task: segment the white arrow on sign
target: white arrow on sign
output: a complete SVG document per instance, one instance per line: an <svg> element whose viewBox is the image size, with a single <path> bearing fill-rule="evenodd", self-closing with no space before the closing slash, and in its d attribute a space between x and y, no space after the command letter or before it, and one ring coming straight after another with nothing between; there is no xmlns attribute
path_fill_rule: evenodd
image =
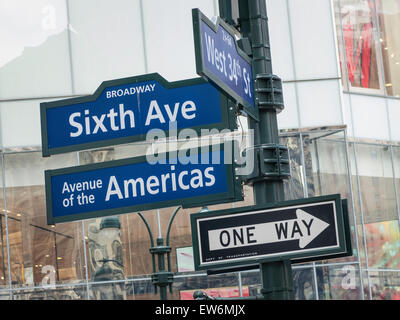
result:
<svg viewBox="0 0 400 320"><path fill-rule="evenodd" d="M329 224L316 217L311 215L303 210L297 208L296 213L297 219L288 220L242 226L213 230L208 231L210 251L217 250L234 248L252 245L256 245L293 240L299 240L299 247L304 248L314 239L327 228Z"/></svg>

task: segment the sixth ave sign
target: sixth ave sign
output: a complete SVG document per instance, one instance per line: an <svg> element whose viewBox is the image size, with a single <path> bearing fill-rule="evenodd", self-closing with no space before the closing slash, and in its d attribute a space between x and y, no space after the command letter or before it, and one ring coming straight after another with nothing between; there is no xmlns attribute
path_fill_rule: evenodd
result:
<svg viewBox="0 0 400 320"><path fill-rule="evenodd" d="M316 260L323 257L325 258L343 256L351 254L349 237L347 210L343 210L340 195L331 195L277 203L262 207L246 207L191 215L195 263L196 269L215 269L254 264L258 261L268 261L279 260L283 258L293 260Z"/></svg>

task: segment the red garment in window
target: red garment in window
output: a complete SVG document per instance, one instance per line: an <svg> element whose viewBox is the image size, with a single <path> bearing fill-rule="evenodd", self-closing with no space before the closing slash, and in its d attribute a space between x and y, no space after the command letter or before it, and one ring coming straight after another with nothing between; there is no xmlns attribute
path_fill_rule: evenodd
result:
<svg viewBox="0 0 400 320"><path fill-rule="evenodd" d="M343 30L347 63L348 75L350 82L354 83L356 79L355 79L357 68L359 68L360 59L361 57L361 62L360 66L361 70L360 74L361 78L360 81L362 87L368 88L369 86L370 75L371 65L371 57L372 27L372 22L363 25L360 39L354 39L354 32L353 25L347 23L343 26ZM357 41L357 49L354 53L354 42Z"/></svg>

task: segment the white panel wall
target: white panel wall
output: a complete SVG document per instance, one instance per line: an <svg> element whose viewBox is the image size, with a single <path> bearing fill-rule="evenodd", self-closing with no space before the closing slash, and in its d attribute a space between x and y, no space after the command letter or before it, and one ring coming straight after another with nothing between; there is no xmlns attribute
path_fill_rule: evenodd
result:
<svg viewBox="0 0 400 320"><path fill-rule="evenodd" d="M347 133L349 137L364 138L375 140L384 140L398 142L400 141L400 128L399 124L400 114L400 101L399 99L365 95L360 94L344 93L344 111L345 123L348 127Z"/></svg>
<svg viewBox="0 0 400 320"><path fill-rule="evenodd" d="M344 124L347 125L347 135L353 137L354 137L353 122L351 110L351 105L350 94L344 93L343 96L343 102L344 120Z"/></svg>
<svg viewBox="0 0 400 320"><path fill-rule="evenodd" d="M386 111L386 103L385 98L351 94L350 98L353 120L353 129L355 137L362 138L377 139L390 140L390 135L388 121L388 115Z"/></svg>
<svg viewBox="0 0 400 320"><path fill-rule="evenodd" d="M383 146L369 145L362 144L358 144L356 149L357 157L357 169L360 176L380 177L393 178L393 173L390 152L388 148Z"/></svg>
<svg viewBox="0 0 400 320"><path fill-rule="evenodd" d="M26 101L2 102L0 104L0 113L1 135L3 148L19 147L24 146L41 146L40 110L39 104L43 101L37 100L28 100Z"/></svg>
<svg viewBox="0 0 400 320"><path fill-rule="evenodd" d="M327 80L321 81L298 82L297 87L300 113L300 123L302 127L310 127L330 125L339 125L343 123L341 108L341 91L338 80Z"/></svg>
<svg viewBox="0 0 400 320"><path fill-rule="evenodd" d="M285 108L282 112L278 114L278 123L280 129L285 129L298 128L299 126L298 108L297 97L297 93L296 84L290 82L288 83L283 83L284 103Z"/></svg>
<svg viewBox="0 0 400 320"><path fill-rule="evenodd" d="M120 0L116 1L102 0L68 0L71 31L71 47L75 94L92 94L102 81L138 75L146 73L145 66L143 38L141 19L141 8L139 0Z"/></svg>
<svg viewBox="0 0 400 320"><path fill-rule="evenodd" d="M169 81L173 81L196 77L195 59L191 8L198 8L210 19L218 14L215 10L216 8L214 0L170 0L166 1L154 0L144 0L143 2L145 41L148 69L147 72L157 72Z"/></svg>
<svg viewBox="0 0 400 320"><path fill-rule="evenodd" d="M290 33L290 23L288 19L288 8L286 0L267 0L267 10L271 47L271 55L273 67L273 72L285 81L295 80L294 70L292 48L292 43Z"/></svg>
<svg viewBox="0 0 400 320"><path fill-rule="evenodd" d="M0 100L47 97L66 95L71 95L71 84L70 61L68 46L67 19L65 0L21 0L17 1L9 0L2 0L0 4L0 38L2 43L0 47Z"/></svg>
<svg viewBox="0 0 400 320"><path fill-rule="evenodd" d="M331 0L267 0L267 11L269 22L272 59L274 72L286 81L295 80L308 80L313 79L336 78L340 78L340 72L338 64L335 30L332 13Z"/></svg>
<svg viewBox="0 0 400 320"><path fill-rule="evenodd" d="M18 153L8 154L5 155L5 178L7 187L21 186L44 185L44 170L62 168L78 165L76 154L70 153L58 155L54 155L50 157L43 158L40 152L32 152L26 153L22 156ZM35 167L35 171L31 169Z"/></svg>
<svg viewBox="0 0 400 320"><path fill-rule="evenodd" d="M338 125L342 125L344 121L342 103L342 92L339 67L332 5L330 0L268 0L267 4L270 32L272 59L274 73L281 77L285 81L291 81L284 84L285 109L278 117L278 124L280 129L304 127Z"/></svg>
<svg viewBox="0 0 400 320"><path fill-rule="evenodd" d="M288 0L289 7L291 28L296 72L296 76L298 80L307 79L334 78L340 76L339 72L336 46L335 27L333 20L331 0Z"/></svg>
<svg viewBox="0 0 400 320"><path fill-rule="evenodd" d="M389 99L387 100L388 106L388 113L391 132L391 139L395 141L400 141L400 100L394 99Z"/></svg>

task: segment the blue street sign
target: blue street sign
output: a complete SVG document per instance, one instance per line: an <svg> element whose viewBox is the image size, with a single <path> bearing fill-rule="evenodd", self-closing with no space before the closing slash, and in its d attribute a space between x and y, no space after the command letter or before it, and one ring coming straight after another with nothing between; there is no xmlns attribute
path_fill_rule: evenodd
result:
<svg viewBox="0 0 400 320"><path fill-rule="evenodd" d="M169 83L157 73L103 82L93 95L45 103L41 103L42 147L43 156L86 149L145 140L148 132L152 129L160 129L168 133L171 122L176 124L176 130L187 128L191 128L197 131L201 129L234 129L234 112L228 106L229 101L227 96L201 78L191 79Z"/></svg>
<svg viewBox="0 0 400 320"><path fill-rule="evenodd" d="M198 9L192 10L197 73L202 76L208 79L218 87L225 91L237 102L242 105L247 113L254 118L258 118L258 113L255 105L252 68L251 60L237 45L232 27L226 24L222 19L218 18L216 26Z"/></svg>
<svg viewBox="0 0 400 320"><path fill-rule="evenodd" d="M183 207L193 207L211 204L243 200L241 183L235 178L233 165L225 162L223 145L219 145L217 149L199 148L157 155L158 163L152 163L145 156L67 168L45 171L45 178L47 217L48 224L71 221L132 212L179 205Z"/></svg>

